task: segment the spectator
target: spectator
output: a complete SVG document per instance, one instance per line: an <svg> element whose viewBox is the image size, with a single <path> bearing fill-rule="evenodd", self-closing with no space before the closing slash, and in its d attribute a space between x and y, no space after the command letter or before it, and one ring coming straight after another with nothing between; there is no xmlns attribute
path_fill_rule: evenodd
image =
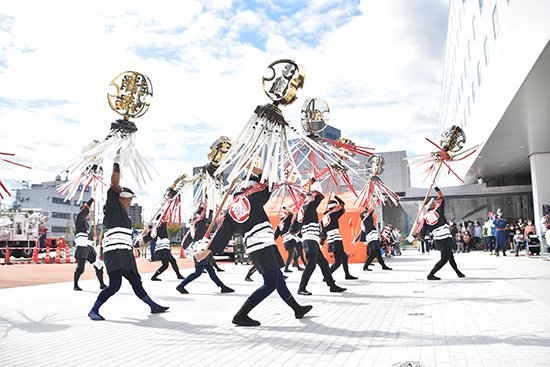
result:
<svg viewBox="0 0 550 367"><path fill-rule="evenodd" d="M476 247L476 248L480 249L481 240L482 236L483 227L481 225L479 221L476 221L474 227L474 244Z"/></svg>
<svg viewBox="0 0 550 367"><path fill-rule="evenodd" d="M525 239L527 239L529 235L535 235L536 233L536 229L531 220L527 220L527 223L524 228L524 235Z"/></svg>
<svg viewBox="0 0 550 367"><path fill-rule="evenodd" d="M455 238L455 240L458 254L459 253L464 252L464 242L463 233L459 231L459 232L456 233Z"/></svg>
<svg viewBox="0 0 550 367"><path fill-rule="evenodd" d="M516 231L515 236L514 234L513 240L515 247L515 255L516 257L519 256L519 251L521 250L521 246L525 244L525 238L523 234L521 232L520 228L517 228Z"/></svg>

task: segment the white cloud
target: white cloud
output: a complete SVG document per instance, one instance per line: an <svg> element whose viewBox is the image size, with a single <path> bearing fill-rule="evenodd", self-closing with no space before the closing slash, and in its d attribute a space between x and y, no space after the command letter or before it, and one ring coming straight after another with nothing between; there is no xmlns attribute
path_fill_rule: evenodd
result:
<svg viewBox="0 0 550 367"><path fill-rule="evenodd" d="M102 139L107 133L111 122L119 117L108 108L106 96L110 80L124 70L135 70L148 75L153 83L154 95L149 111L136 121L138 150L159 171L159 176L139 196L138 202L146 207L157 201L167 187L180 172L205 163L209 145L221 135L236 136L257 105L269 102L261 88L261 77L268 64L279 58L292 58L306 68L306 85L295 104L282 108L288 121L299 121L301 105L307 98L318 97L327 100L332 110L333 124L358 144L375 146L378 151L407 149L414 153L422 153L420 140L436 133L443 54L442 43L446 29L446 4L440 0L407 2L405 7L401 1L320 1L289 4L299 10L287 15L279 2L257 2L254 9L242 2L220 1L173 1L158 3L142 1L99 1L83 4L70 1L51 3L35 0L2 4L0 33L4 47L0 50L0 129L6 137L0 150L15 153L17 158L34 167L29 171L0 165L0 178L26 179L34 182L52 180L68 159L80 153L82 147L94 139Z"/></svg>

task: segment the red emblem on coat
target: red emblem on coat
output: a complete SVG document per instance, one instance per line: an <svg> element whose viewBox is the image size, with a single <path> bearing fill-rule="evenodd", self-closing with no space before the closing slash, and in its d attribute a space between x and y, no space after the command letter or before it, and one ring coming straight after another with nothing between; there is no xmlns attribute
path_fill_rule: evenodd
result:
<svg viewBox="0 0 550 367"><path fill-rule="evenodd" d="M438 222L439 218L439 214L435 210L431 210L426 214L425 219L426 223L430 225L434 225Z"/></svg>
<svg viewBox="0 0 550 367"><path fill-rule="evenodd" d="M330 224L331 220L331 219L329 214L325 215L324 215L322 219L322 225L323 227L327 227Z"/></svg>
<svg viewBox="0 0 550 367"><path fill-rule="evenodd" d="M249 201L246 196L240 195L235 198L231 204L228 210L229 214L234 221L238 223L242 223L246 222L249 218L250 214L250 208L251 206Z"/></svg>

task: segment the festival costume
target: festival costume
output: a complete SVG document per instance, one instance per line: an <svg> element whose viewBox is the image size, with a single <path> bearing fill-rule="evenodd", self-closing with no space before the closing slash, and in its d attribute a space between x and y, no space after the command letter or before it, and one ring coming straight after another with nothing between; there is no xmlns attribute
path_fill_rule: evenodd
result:
<svg viewBox="0 0 550 367"><path fill-rule="evenodd" d="M280 236L282 236L285 250L289 253L285 263L285 267L284 272L293 272L289 270L289 266L292 261L296 264L298 264L298 254L296 250L297 236L296 229L292 228L293 216L292 212L289 212L282 218L280 222L275 231L274 236L276 240Z"/></svg>
<svg viewBox="0 0 550 367"><path fill-rule="evenodd" d="M320 189L320 184L317 182L313 182L311 195L303 204L298 213L298 221L301 222L302 241L303 247L306 252L307 263L305 269L302 274L301 280L299 285L298 294L303 295L312 295L306 288L310 278L317 265L319 265L323 275L324 280L330 288L330 292L341 292L347 290L336 285L329 268L328 262L320 250L320 227L318 218L317 209L324 197ZM314 185L319 188L313 188Z"/></svg>
<svg viewBox="0 0 550 367"><path fill-rule="evenodd" d="M367 244L368 257L363 267L363 270L370 271L369 267L372 263L375 258L377 259L383 270L393 270L386 265L381 253L381 240L380 235L375 225L374 220L374 210L369 211L365 212L361 224L361 231L356 241L360 241Z"/></svg>
<svg viewBox="0 0 550 367"><path fill-rule="evenodd" d="M328 251L333 253L335 261L330 268L330 272L333 273L342 264L346 279L358 279L349 273L348 256L345 251L339 228L339 220L345 212L345 202L335 195L334 201L329 201L329 207L322 219L321 224L321 232L323 236L326 236L326 240L328 244Z"/></svg>
<svg viewBox="0 0 550 367"><path fill-rule="evenodd" d="M177 262L171 252L171 248L167 230L167 222L162 222L156 229L156 236L153 237L157 239L156 240L155 249L153 255L153 260L160 260L162 263L161 267L159 267L150 280L157 281L161 281L158 277L161 274L168 268L168 264L170 264L175 272L178 279L184 279L179 270Z"/></svg>
<svg viewBox="0 0 550 367"><path fill-rule="evenodd" d="M464 275L458 268L453 255L453 250L455 245L454 240L450 231L448 223L444 214L444 206L445 202L443 196L438 188L436 186L435 190L438 194L438 199L437 199L434 207L428 211L420 225L422 226L419 233L422 238L429 232L431 232L433 236L433 240L436 247L441 253L441 260L437 262L427 277L428 280L441 280L435 275L448 261L458 277L464 277Z"/></svg>
<svg viewBox="0 0 550 367"><path fill-rule="evenodd" d="M89 224L87 218L90 211L90 207L95 199L91 198L87 203L83 204L80 211L75 219L75 233L76 233L74 242L75 246L75 252L74 256L77 262L77 268L75 269L74 276L73 288L76 292L83 290L77 285L80 277L84 271L86 261L87 261L94 266L95 272L100 284L100 289L106 288L103 279L103 262L96 262L97 258L97 254L93 246L93 242L89 238Z"/></svg>
<svg viewBox="0 0 550 367"><path fill-rule="evenodd" d="M239 326L259 326L259 322L250 318L248 313L276 289L280 296L294 311L296 319L302 318L313 306L300 306L295 300L288 289L282 273L280 269L285 265L274 241L274 233L264 207L270 197L269 183L265 181L264 183L259 183L235 195L217 231L211 239L210 248L213 253L222 253L234 233L238 232L242 234L245 242L247 254L264 279L264 284L254 292L250 296L233 318L232 322ZM255 177L255 181L259 182L259 178Z"/></svg>

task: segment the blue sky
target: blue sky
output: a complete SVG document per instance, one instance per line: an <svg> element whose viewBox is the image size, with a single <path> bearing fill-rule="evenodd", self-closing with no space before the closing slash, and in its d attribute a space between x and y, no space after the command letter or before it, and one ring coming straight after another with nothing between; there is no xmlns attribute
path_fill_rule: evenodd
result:
<svg viewBox="0 0 550 367"><path fill-rule="evenodd" d="M443 0L347 0L289 1L256 0L168 1L97 1L86 3L62 0L53 4L38 0L3 2L0 8L0 127L4 138L0 150L15 153L17 161L32 166L33 170L24 170L0 163L0 179L17 185L17 180L36 182L51 180L92 140L104 138L112 121L119 117L108 107L106 95L111 78L126 70L135 70L147 75L152 81L154 94L149 111L136 121L138 149L160 174L138 195L144 208L156 202L179 173L205 163L209 145L221 135L236 136L257 105L269 102L261 87L261 78L268 64L280 58L294 59L306 69L306 81L297 101L282 110L287 120L298 126L302 103L308 98L323 98L331 108L332 124L359 145L375 147L377 151L406 150L411 154L425 153L428 149L423 138L436 136L447 17L448 2Z"/></svg>

